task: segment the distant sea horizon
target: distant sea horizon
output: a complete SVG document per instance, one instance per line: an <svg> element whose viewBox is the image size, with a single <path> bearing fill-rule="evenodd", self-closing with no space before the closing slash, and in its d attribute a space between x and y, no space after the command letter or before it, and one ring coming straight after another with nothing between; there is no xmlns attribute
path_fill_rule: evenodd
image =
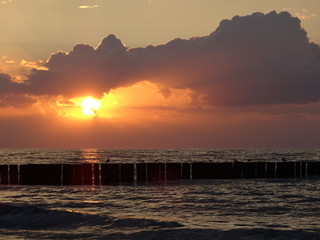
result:
<svg viewBox="0 0 320 240"><path fill-rule="evenodd" d="M0 151L0 164L7 164L50 163L60 164L67 163L79 163L83 162L102 163L108 160L115 163L132 163L144 161L145 162L215 162L246 161L255 161L259 162L264 161L268 162L279 161L284 158L289 161L320 161L320 148L299 149L295 148L245 148L226 148L222 149L206 148L198 148L146 149L122 149L86 148L9 148L2 148Z"/></svg>

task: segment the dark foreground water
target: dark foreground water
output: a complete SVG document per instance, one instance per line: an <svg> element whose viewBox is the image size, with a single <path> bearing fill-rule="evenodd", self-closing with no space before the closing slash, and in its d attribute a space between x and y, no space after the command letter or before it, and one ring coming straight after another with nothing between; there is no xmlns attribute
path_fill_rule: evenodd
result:
<svg viewBox="0 0 320 240"><path fill-rule="evenodd" d="M164 183L100 186L21 186L0 185L0 239L194 239L320 239L320 179L260 179L169 181ZM81 162L102 162L108 159L117 162L158 161L166 162L175 161L185 162L196 161L231 161L235 160L246 161L279 161L282 157L290 160L309 161L319 160L319 150L99 150L95 149L77 150L4 150L0 151L0 164L7 164Z"/></svg>

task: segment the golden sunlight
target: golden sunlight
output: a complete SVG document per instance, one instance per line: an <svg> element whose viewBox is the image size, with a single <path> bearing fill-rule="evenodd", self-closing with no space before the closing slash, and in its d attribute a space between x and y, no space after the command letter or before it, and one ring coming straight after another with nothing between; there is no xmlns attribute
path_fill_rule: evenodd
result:
<svg viewBox="0 0 320 240"><path fill-rule="evenodd" d="M86 120L94 118L105 119L111 120L116 119L117 123L122 122L139 122L143 119L171 119L173 115L181 114L180 110L187 109L194 104L192 97L193 91L189 89L169 89L170 96L165 96L159 88L159 85L146 81L142 81L130 86L112 89L107 93L106 92L100 100L91 96L86 96L69 99L62 96L57 97L49 107L43 107L47 112L49 108L55 110L59 117L66 118L71 118L79 120Z"/></svg>
<svg viewBox="0 0 320 240"><path fill-rule="evenodd" d="M101 105L100 106L100 101L91 97L84 98L81 104L83 114L88 115L92 115L96 114L97 110L99 109Z"/></svg>

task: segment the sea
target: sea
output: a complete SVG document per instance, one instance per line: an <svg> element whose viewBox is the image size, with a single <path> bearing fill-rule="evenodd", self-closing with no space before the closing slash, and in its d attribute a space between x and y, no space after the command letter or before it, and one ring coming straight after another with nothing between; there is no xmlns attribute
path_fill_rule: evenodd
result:
<svg viewBox="0 0 320 240"><path fill-rule="evenodd" d="M288 240L301 239L320 240L320 177L307 177L305 178L277 179L227 179L187 180L105 185L62 186L0 185L0 239L115 239L186 240L229 239L258 240L263 239ZM163 162L204 162L257 161L268 162L285 160L289 161L320 161L320 149L146 149L0 149L0 165L8 164L77 163L103 163L107 161L118 163Z"/></svg>

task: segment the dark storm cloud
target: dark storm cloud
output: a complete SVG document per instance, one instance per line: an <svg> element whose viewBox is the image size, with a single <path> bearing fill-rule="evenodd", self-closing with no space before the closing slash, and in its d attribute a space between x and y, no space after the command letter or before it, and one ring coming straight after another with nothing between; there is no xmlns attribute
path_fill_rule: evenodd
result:
<svg viewBox="0 0 320 240"><path fill-rule="evenodd" d="M208 36L192 38L188 40L176 39L162 45L128 49L113 35L108 35L96 49L88 45L79 44L69 53L60 52L52 55L47 64L48 70L34 70L22 87L25 93L39 95L62 95L71 97L83 94L101 95L111 89L131 84L143 80L149 80L158 84L170 94L169 88L190 88L200 94L204 94L210 104L222 106L237 106L263 104L306 103L320 101L320 52L319 45L310 42L305 31L301 27L299 19L293 17L287 12L278 13L271 12L267 14L257 13L245 17L236 16L230 20L223 20L215 31ZM8 83L8 78L0 78L0 86L5 86L1 93L8 91L12 92L21 90L21 85Z"/></svg>

